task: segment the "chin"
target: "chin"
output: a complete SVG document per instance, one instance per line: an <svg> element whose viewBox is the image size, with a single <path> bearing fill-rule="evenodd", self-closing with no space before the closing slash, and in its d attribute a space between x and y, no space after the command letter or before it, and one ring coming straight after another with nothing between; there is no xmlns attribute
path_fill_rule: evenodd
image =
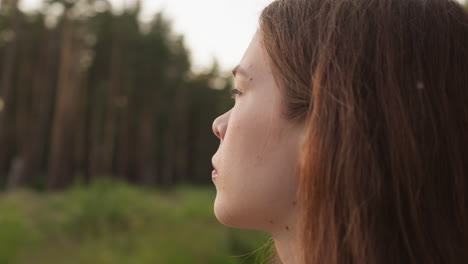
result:
<svg viewBox="0 0 468 264"><path fill-rule="evenodd" d="M241 225L241 223L242 217L236 212L234 212L238 210L233 210L232 206L229 205L229 203L224 202L222 198L220 198L218 194L217 196L214 205L214 213L219 222L227 226L241 228L245 228L245 227Z"/></svg>
<svg viewBox="0 0 468 264"><path fill-rule="evenodd" d="M266 231L266 227L263 223L267 222L264 218L266 217L260 212L263 210L256 210L255 208L251 207L242 206L238 204L226 201L217 196L214 205L214 212L216 217L220 223L227 226L236 228L247 229L252 229Z"/></svg>

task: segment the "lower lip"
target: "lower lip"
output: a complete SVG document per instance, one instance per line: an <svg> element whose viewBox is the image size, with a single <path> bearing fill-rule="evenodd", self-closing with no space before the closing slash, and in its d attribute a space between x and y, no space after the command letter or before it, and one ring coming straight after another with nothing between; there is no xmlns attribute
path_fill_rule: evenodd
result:
<svg viewBox="0 0 468 264"><path fill-rule="evenodd" d="M213 170L212 173L212 179L214 179L218 176L218 172L215 170Z"/></svg>

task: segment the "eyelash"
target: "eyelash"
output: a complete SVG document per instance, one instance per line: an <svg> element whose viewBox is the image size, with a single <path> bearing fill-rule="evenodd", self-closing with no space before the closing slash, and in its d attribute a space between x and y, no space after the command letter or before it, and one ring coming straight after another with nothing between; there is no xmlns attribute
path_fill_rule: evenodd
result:
<svg viewBox="0 0 468 264"><path fill-rule="evenodd" d="M233 98L234 100L237 96L241 96L243 94L239 89L233 88L230 92L232 100Z"/></svg>

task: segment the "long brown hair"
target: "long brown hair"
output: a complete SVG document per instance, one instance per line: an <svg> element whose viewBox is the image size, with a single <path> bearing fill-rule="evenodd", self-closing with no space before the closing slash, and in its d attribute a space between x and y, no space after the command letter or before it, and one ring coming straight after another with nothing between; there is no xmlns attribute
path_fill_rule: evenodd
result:
<svg viewBox="0 0 468 264"><path fill-rule="evenodd" d="M303 263L321 264L410 263L468 263L468 13L457 2L449 0L276 0L263 11L260 20L260 31L276 77L285 95L285 114L289 119L306 123L306 136L301 152L298 196L301 213L299 225Z"/></svg>

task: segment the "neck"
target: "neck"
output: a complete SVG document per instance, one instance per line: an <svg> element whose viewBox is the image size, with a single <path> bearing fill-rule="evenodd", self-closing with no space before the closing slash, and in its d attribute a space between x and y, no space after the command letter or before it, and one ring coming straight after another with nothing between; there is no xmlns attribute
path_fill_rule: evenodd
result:
<svg viewBox="0 0 468 264"><path fill-rule="evenodd" d="M278 231L273 234L273 238L275 245L275 247L282 264L297 264L298 262L297 246L298 242L296 230L294 223L289 225L284 225L281 230Z"/></svg>

